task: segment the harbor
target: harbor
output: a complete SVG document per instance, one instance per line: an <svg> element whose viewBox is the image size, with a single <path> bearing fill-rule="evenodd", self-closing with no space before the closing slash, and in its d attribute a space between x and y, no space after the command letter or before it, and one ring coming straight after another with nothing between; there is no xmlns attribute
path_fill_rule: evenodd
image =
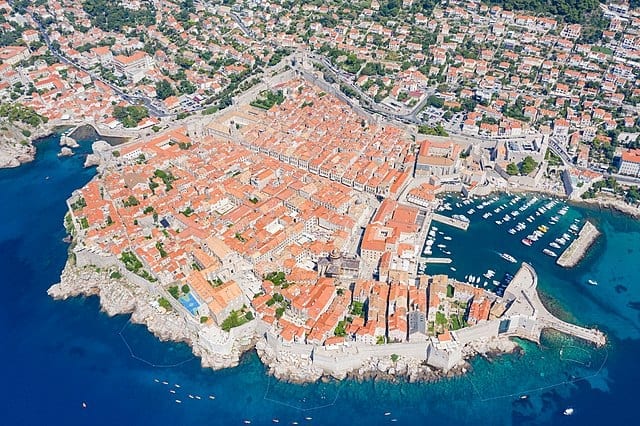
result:
<svg viewBox="0 0 640 426"><path fill-rule="evenodd" d="M578 238L574 240L558 259L556 263L565 268L570 268L576 266L579 262L586 254L589 249L597 239L600 233L594 225L587 221L579 232Z"/></svg>

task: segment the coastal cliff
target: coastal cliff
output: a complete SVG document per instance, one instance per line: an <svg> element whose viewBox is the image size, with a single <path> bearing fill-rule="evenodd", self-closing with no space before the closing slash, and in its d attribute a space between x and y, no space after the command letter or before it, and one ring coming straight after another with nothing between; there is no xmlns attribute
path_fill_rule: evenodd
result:
<svg viewBox="0 0 640 426"><path fill-rule="evenodd" d="M261 360L269 369L269 373L280 380L296 383L307 383L331 378L341 380L347 378L358 379L393 380L404 379L410 382L433 381L464 374L471 368L466 359L479 355L487 357L512 352L518 348L517 344L507 339L493 339L466 346L463 352L463 359L447 371L426 365L424 361L411 356L400 355L396 357L368 356L360 360L357 367L329 372L315 364L308 355L284 348L275 349L263 338L258 337L255 321L245 325L244 329L236 332L231 336L215 327L206 327L192 322L173 309L167 310L159 306L156 296L150 291L127 279L114 268L100 268L93 266L78 266L70 259L61 274L60 282L51 286L47 291L48 295L57 300L81 296L98 296L102 310L108 315L130 314L132 323L145 325L151 333L163 341L184 342L191 347L194 355L201 358L201 365L206 368L220 369L237 366L243 352L255 348ZM212 347L212 340L217 342L226 339L228 350L218 350Z"/></svg>
<svg viewBox="0 0 640 426"><path fill-rule="evenodd" d="M26 125L13 123L5 119L0 119L0 168L12 168L17 167L34 159L36 151L33 141L39 138L49 135L52 131L50 127L46 125L42 125L36 128Z"/></svg>
<svg viewBox="0 0 640 426"><path fill-rule="evenodd" d="M199 329L174 310L167 310L159 306L157 300L151 293L116 273L114 269L103 269L90 266L79 267L68 261L60 276L60 282L51 286L46 293L56 300L63 300L71 297L86 296L99 296L101 309L108 315L131 314L131 322L144 325L158 338L163 341L184 342L192 348L194 355L200 357L202 367L219 369L237 366L241 355L254 346L253 333L234 339L229 351L222 353L211 350L206 335L202 334Z"/></svg>

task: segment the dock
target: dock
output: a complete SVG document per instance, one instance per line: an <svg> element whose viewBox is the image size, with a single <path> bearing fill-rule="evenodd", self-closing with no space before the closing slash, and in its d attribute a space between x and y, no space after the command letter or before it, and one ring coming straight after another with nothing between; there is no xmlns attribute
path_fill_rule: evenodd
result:
<svg viewBox="0 0 640 426"><path fill-rule="evenodd" d="M428 257L430 258L426 258L425 263L430 264L448 264L452 263L452 259L448 258L432 257Z"/></svg>
<svg viewBox="0 0 640 426"><path fill-rule="evenodd" d="M469 224L469 221L464 221L435 213L432 216L432 220L441 223L460 229L467 231Z"/></svg>
<svg viewBox="0 0 640 426"><path fill-rule="evenodd" d="M602 346L606 344L606 337L602 331L595 329L589 329L565 322L557 318L548 311L540 299L537 289L537 275L534 268L524 262L521 267L505 290L504 298L510 305L502 318L509 318L512 328L511 333L530 340L539 341L542 330L549 328L593 343L597 346Z"/></svg>
<svg viewBox="0 0 640 426"><path fill-rule="evenodd" d="M594 225L587 221L579 232L578 236L567 248L556 261L557 265L567 268L575 267L585 255L589 249L598 237L600 233Z"/></svg>

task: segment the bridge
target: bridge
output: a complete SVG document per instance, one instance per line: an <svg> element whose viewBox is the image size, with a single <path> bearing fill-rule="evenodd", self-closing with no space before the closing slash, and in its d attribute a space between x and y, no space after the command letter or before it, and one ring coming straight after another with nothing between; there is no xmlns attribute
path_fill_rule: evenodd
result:
<svg viewBox="0 0 640 426"><path fill-rule="evenodd" d="M505 313L503 318L524 318L527 325L523 325L520 332L525 334L521 337L532 338L537 341L543 329L550 328L558 331L593 343L598 346L606 345L606 337L602 331L595 329L589 329L565 322L552 315L545 307L540 299L537 289L537 275L533 267L524 262L521 267L505 290L504 299L511 304Z"/></svg>

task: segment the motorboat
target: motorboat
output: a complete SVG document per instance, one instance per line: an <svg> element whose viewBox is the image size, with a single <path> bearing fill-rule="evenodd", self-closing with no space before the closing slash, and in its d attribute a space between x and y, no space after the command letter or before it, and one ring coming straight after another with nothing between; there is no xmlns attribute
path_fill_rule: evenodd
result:
<svg viewBox="0 0 640 426"><path fill-rule="evenodd" d="M599 285L598 284L597 280L589 279L587 280L588 284L595 286Z"/></svg>
<svg viewBox="0 0 640 426"><path fill-rule="evenodd" d="M557 257L557 253L554 252L554 251L545 248L545 249L542 250L544 254L545 254L552 257Z"/></svg>
<svg viewBox="0 0 640 426"><path fill-rule="evenodd" d="M514 257L509 254L505 253L501 253L500 256L501 257L506 260L512 263L516 263L517 261Z"/></svg>

